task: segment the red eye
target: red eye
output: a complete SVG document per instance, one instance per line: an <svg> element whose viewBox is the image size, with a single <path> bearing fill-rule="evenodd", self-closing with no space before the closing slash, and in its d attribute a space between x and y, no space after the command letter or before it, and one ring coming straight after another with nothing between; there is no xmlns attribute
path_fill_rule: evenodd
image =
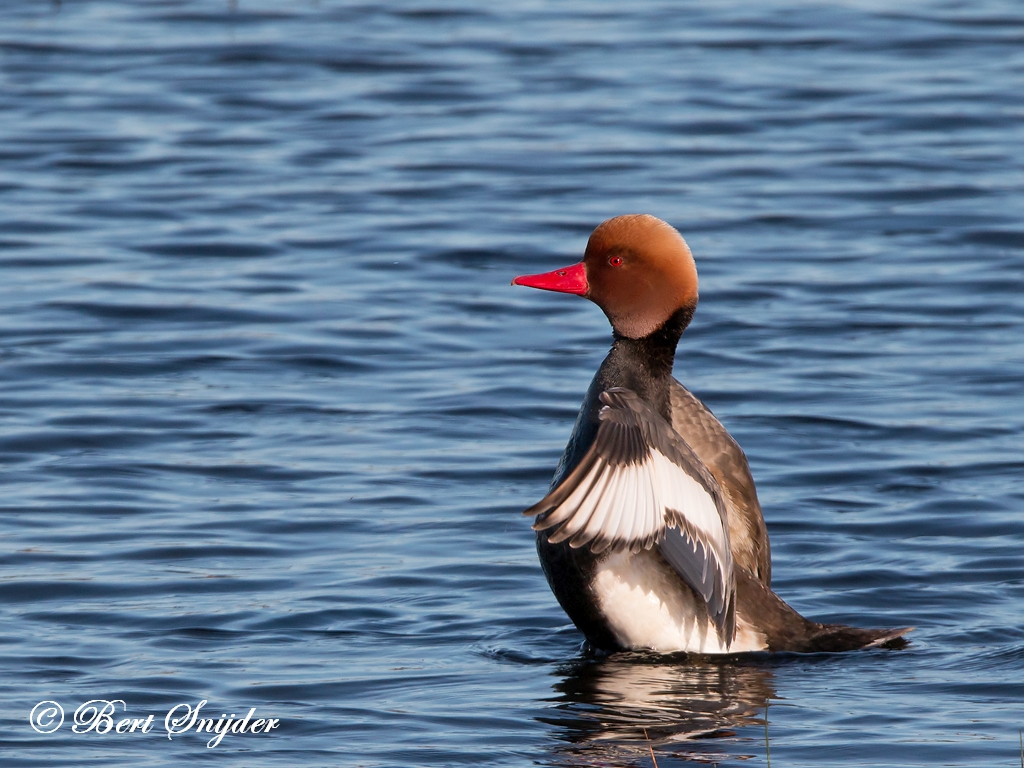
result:
<svg viewBox="0 0 1024 768"><path fill-rule="evenodd" d="M611 266L616 267L623 265L623 259L619 256L611 256L608 262Z"/></svg>

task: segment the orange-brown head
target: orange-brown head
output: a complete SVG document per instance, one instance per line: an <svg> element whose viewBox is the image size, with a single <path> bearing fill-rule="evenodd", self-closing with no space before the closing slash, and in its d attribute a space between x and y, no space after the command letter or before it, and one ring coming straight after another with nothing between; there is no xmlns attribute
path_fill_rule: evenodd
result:
<svg viewBox="0 0 1024 768"><path fill-rule="evenodd" d="M677 230L662 220L646 214L617 216L600 224L591 234L582 263L548 273L516 277L511 283L584 296L602 308L617 334L631 338L641 338L658 329L681 308L694 309L698 296L698 278L692 254Z"/></svg>

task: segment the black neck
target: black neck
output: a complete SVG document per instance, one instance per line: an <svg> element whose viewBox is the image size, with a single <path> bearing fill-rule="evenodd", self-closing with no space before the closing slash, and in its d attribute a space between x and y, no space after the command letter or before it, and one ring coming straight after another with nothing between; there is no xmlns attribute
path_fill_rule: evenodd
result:
<svg viewBox="0 0 1024 768"><path fill-rule="evenodd" d="M680 308L663 324L651 334L638 339L629 338L615 333L611 350L603 363L595 381L600 391L613 387L624 387L632 390L649 403L666 418L670 420L669 393L675 350L682 333L692 318L695 306Z"/></svg>
<svg viewBox="0 0 1024 768"><path fill-rule="evenodd" d="M682 333L691 320L695 304L678 310L663 325L647 336L639 339L632 339L616 334L611 349L596 374L589 388L571 437L552 482L553 489L574 469L590 447L599 424L600 394L609 388L622 387L632 390L648 403L671 425L670 391L675 348Z"/></svg>

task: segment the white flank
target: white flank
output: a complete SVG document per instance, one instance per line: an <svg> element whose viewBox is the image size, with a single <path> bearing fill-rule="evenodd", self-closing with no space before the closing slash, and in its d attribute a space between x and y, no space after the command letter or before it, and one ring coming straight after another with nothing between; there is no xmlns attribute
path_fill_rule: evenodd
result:
<svg viewBox="0 0 1024 768"><path fill-rule="evenodd" d="M767 648L765 637L737 616L735 637L729 649L721 643L714 625L708 618L704 604L656 552L643 551L632 555L627 552L614 553L598 565L593 585L600 609L618 640L623 646L634 649L648 649L664 653L679 652L710 654L735 653L763 650Z"/></svg>

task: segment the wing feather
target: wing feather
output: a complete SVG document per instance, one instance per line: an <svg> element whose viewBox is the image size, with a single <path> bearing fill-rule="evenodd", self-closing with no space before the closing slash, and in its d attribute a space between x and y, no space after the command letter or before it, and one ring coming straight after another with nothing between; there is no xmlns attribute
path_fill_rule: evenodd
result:
<svg viewBox="0 0 1024 768"><path fill-rule="evenodd" d="M553 544L567 541L572 548L588 547L595 555L607 550L636 552L656 546L669 564L703 599L723 641L731 643L735 621L735 587L727 515L722 492L715 478L678 433L649 405L631 390L616 388L602 392L598 429L590 449L567 477L524 514L536 516L534 529L547 532L547 540Z"/></svg>
<svg viewBox="0 0 1024 768"><path fill-rule="evenodd" d="M579 502L578 507L574 510L564 503L553 511L552 515L564 520L560 528L549 536L549 542L558 543L567 539L578 533L592 515L597 505L601 503L613 474L606 465L597 464L592 471L594 477L589 490ZM546 519L543 524L544 529L551 526Z"/></svg>

